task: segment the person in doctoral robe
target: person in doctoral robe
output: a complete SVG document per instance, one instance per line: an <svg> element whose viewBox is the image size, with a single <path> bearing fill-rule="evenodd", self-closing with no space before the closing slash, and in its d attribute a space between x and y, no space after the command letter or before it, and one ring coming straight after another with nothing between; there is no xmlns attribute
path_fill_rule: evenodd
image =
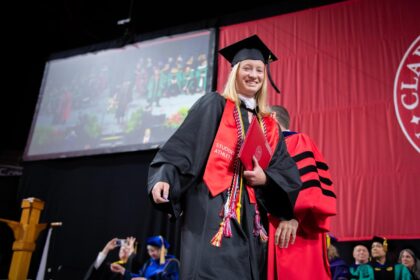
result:
<svg viewBox="0 0 420 280"><path fill-rule="evenodd" d="M280 219L287 221L293 219L293 208L301 186L301 182L295 163L288 153L282 136L275 121L271 116L267 103L267 80L270 80L269 64L277 59L271 51L256 34L219 50L220 54L231 63L232 68L222 94L215 92L208 92L194 104L184 122L156 155L149 168L148 191L153 202L156 207L170 214L172 218L181 217L181 279L231 279L252 280L265 279L265 256L264 245L267 239L267 234L261 223L262 211L268 211ZM268 167L264 171L260 166L258 160L254 157L252 170L244 170L238 154L250 123L255 117L264 132L272 157ZM296 228L296 223L290 226Z"/></svg>
<svg viewBox="0 0 420 280"><path fill-rule="evenodd" d="M402 264L396 263L388 258L387 255L389 247L389 242L387 238L380 236L374 236L372 239L371 250L371 254L372 260L370 263L373 269L374 273L374 280L411 280L412 278L410 273L406 267Z"/></svg>
<svg viewBox="0 0 420 280"><path fill-rule="evenodd" d="M327 251L328 259L330 267L331 277L332 280L348 280L350 276L349 267L345 261L341 258L337 248L336 245L338 244L338 240L331 233L327 233Z"/></svg>
<svg viewBox="0 0 420 280"><path fill-rule="evenodd" d="M146 241L147 249L150 259L144 263L140 270L136 273L133 273L129 270L118 264L112 264L110 269L114 272L119 273L124 276L123 280L130 280L128 279L139 280L179 280L179 271L180 265L179 260L172 255L166 254L169 247L169 244L161 235L149 237Z"/></svg>
<svg viewBox="0 0 420 280"><path fill-rule="evenodd" d="M290 116L286 108L282 106L272 106L271 109L282 131L289 154L295 161L299 170L303 186L295 205L294 212L295 218L299 224L294 245L286 248L283 243L284 238L281 233L286 226L279 218L273 215L269 215L268 270L267 280L279 279L319 279L332 279L327 254L327 233L330 229L330 217L336 215L336 197L328 168L324 158L312 139L306 134L289 130L290 124ZM306 267L303 271L302 264Z"/></svg>
<svg viewBox="0 0 420 280"><path fill-rule="evenodd" d="M353 280L374 280L374 273L372 268L369 264L369 260L370 256L368 248L365 244L361 243L360 243L353 247L353 253L354 263L350 265L349 269L350 273L350 279Z"/></svg>
<svg viewBox="0 0 420 280"><path fill-rule="evenodd" d="M398 262L406 266L410 273L413 279L414 280L420 280L420 261L416 256L416 255L412 249L407 248L405 249L404 249L400 252Z"/></svg>

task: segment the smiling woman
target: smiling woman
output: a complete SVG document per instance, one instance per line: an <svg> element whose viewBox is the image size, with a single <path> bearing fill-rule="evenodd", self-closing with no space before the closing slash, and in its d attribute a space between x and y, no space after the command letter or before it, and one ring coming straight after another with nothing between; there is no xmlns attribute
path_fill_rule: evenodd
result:
<svg viewBox="0 0 420 280"><path fill-rule="evenodd" d="M410 272L411 275L414 280L420 280L420 261L416 256L413 250L409 249L404 249L400 252L399 259L399 263L400 263L407 267L407 268Z"/></svg>
<svg viewBox="0 0 420 280"><path fill-rule="evenodd" d="M271 116L266 102L268 69L267 65L276 58L262 41L255 35L224 48L220 52L233 66L222 94L208 93L194 104L183 124L158 153L150 165L148 190L155 206L177 218L182 214L181 251L181 279L246 279L250 280L265 279L265 257L263 243L267 238L266 232L260 222L260 206L287 223L293 218L293 208L301 184L295 164L286 151L285 145L275 121ZM246 133L252 120L256 120L262 128L271 150L275 151L269 166L264 170L254 157L253 168L245 171L238 156ZM297 226L290 223L292 230L289 235L295 235ZM268 204L269 199L276 202Z"/></svg>
<svg viewBox="0 0 420 280"><path fill-rule="evenodd" d="M265 74L265 66L263 62L259 60L245 60L241 62L240 61L237 73L237 85L236 85L238 93L247 97L254 97L255 93L261 89L264 80Z"/></svg>

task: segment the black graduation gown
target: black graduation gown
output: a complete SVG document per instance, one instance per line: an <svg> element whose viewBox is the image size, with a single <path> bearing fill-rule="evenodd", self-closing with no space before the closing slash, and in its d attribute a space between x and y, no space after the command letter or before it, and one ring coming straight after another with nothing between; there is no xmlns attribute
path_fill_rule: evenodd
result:
<svg viewBox="0 0 420 280"><path fill-rule="evenodd" d="M221 247L215 247L210 243L213 236L217 233L221 219L219 214L223 206L226 194L222 194L212 197L203 181L204 171L213 142L218 129L226 101L219 93L211 92L206 94L195 103L181 126L156 155L150 166L149 172L148 189L149 195L156 182L163 181L170 184L169 203L155 204L157 208L171 214L174 219L182 214L181 231L181 279L260 279L260 273L264 273L265 255L259 238L253 235L255 208L250 202L246 191L242 191L242 221L240 226L236 220L231 218L232 238L223 237ZM301 184L300 177L295 164L288 154L283 138L281 138L269 166L265 171L267 175L268 182L266 186L256 188L256 195L262 207L278 217L289 219L293 217L293 209ZM247 125L247 118L243 118Z"/></svg>

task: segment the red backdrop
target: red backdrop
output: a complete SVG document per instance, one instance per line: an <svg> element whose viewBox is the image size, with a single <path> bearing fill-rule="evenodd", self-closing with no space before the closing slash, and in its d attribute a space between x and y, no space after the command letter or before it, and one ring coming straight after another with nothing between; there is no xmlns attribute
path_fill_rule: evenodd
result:
<svg viewBox="0 0 420 280"><path fill-rule="evenodd" d="M253 34L258 34L280 59L272 65L273 77L283 93L278 96L270 87L270 104L282 104L288 108L292 116L291 128L308 134L315 140L330 166L338 199L338 214L332 221L332 232L341 240L369 239L375 234L393 238L420 238L420 220L418 216L420 197L420 118L420 107L417 88L420 71L420 0L354 0L295 13L277 16L221 28L219 48ZM218 91L222 90L230 67L219 55Z"/></svg>

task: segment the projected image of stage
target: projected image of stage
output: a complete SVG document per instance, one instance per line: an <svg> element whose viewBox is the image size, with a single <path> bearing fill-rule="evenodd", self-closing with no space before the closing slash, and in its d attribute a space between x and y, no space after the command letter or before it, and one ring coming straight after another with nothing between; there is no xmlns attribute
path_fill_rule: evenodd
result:
<svg viewBox="0 0 420 280"><path fill-rule="evenodd" d="M148 41L126 46L122 48L108 50L51 60L46 65L41 91L25 154L25 160L42 159L148 149L157 147L164 143L182 123L186 116L190 107L204 94L211 89L213 53L214 45L213 32L208 30Z"/></svg>

